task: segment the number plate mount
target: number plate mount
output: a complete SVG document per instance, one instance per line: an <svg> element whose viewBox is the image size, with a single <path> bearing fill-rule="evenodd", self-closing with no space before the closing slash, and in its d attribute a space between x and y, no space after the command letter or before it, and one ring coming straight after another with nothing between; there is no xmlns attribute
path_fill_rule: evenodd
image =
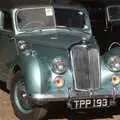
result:
<svg viewBox="0 0 120 120"><path fill-rule="evenodd" d="M92 98L82 99L78 99L76 98L69 101L70 110L71 109L77 109L75 110L80 109L84 109L93 108L97 108L110 107L112 105L113 101L113 99L108 97L104 97L106 98L103 97L101 98Z"/></svg>

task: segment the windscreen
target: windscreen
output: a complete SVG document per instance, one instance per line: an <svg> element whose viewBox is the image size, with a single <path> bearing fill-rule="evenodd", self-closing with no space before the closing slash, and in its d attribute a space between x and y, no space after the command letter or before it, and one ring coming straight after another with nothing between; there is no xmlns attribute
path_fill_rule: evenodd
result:
<svg viewBox="0 0 120 120"><path fill-rule="evenodd" d="M63 27L80 28L83 28L85 24L85 16L83 12L78 9L68 8L58 8L48 7L44 7L42 8L31 8L18 10L16 14L17 14L17 22L16 22L19 29L22 30L38 29L42 28Z"/></svg>
<svg viewBox="0 0 120 120"><path fill-rule="evenodd" d="M32 9L20 10L17 15L17 20L19 29L34 29L46 27L50 27L54 26L54 17L53 10L50 6L50 8L44 8Z"/></svg>

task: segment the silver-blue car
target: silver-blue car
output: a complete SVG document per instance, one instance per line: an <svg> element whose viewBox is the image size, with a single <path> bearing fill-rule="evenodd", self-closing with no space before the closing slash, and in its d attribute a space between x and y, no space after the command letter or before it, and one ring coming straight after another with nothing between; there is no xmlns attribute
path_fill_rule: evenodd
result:
<svg viewBox="0 0 120 120"><path fill-rule="evenodd" d="M43 5L39 5L41 6L23 7L15 8L10 11L6 10L1 10L0 13L0 80L6 83L7 88L10 92L10 96L12 105L15 113L18 118L22 120L36 120L43 119L46 115L48 111L48 107L51 103L55 103L60 102L66 103L66 109L77 110L93 108L105 108L109 107L113 105L119 100L120 90L120 51L119 44L113 43L110 46L108 50L105 54L101 56L99 50L100 48L92 34L91 26L89 16L87 10L82 6L73 6ZM113 47L116 44L118 46Z"/></svg>

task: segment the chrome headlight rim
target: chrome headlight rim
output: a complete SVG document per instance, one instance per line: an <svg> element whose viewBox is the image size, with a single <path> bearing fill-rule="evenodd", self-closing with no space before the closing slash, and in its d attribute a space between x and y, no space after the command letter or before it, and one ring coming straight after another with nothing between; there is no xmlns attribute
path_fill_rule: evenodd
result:
<svg viewBox="0 0 120 120"><path fill-rule="evenodd" d="M57 57L53 59L52 62L51 68L54 73L57 74L63 74L67 71L68 67L67 60L62 57Z"/></svg>
<svg viewBox="0 0 120 120"><path fill-rule="evenodd" d="M115 72L120 72L120 56L119 56L115 55L117 56L110 56L107 61L107 67L108 67L110 71Z"/></svg>

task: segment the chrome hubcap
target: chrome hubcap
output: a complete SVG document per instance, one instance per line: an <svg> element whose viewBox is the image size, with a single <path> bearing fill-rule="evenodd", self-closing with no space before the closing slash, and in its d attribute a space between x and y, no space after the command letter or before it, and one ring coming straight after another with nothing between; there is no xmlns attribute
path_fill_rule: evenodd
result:
<svg viewBox="0 0 120 120"><path fill-rule="evenodd" d="M25 82L19 81L16 83L15 92L15 99L17 107L23 112L26 113L26 112L30 112L31 110L31 109L30 105L28 101L27 94L24 83Z"/></svg>

